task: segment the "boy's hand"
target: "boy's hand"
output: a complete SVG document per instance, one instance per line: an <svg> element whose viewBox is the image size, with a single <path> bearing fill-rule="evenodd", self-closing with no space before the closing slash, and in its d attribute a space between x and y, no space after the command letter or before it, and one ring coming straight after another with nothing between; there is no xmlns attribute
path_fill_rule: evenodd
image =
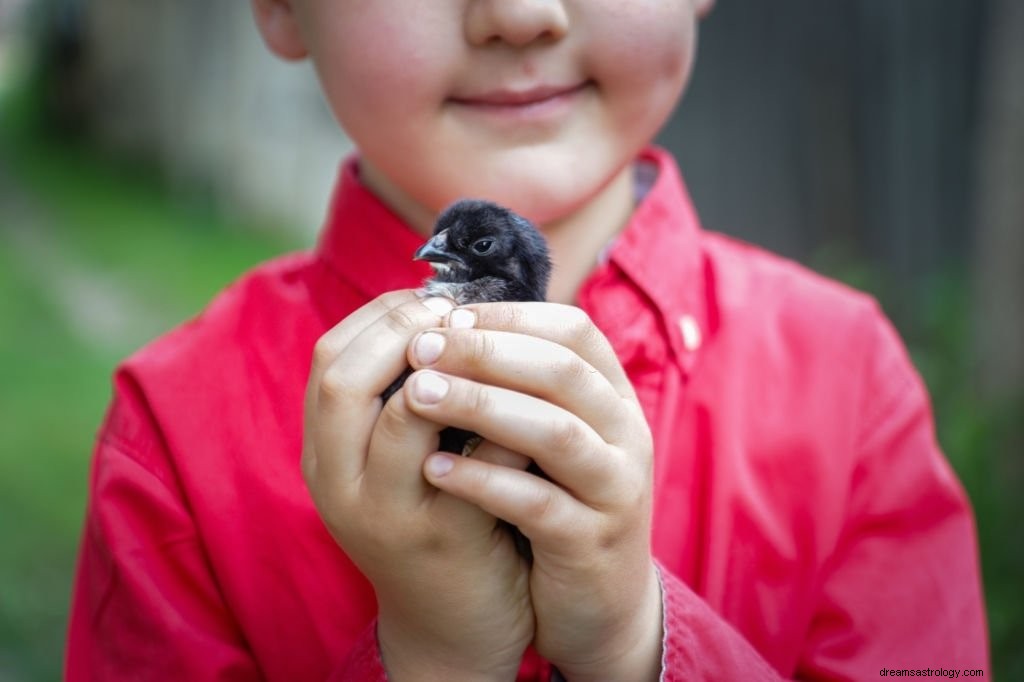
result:
<svg viewBox="0 0 1024 682"><path fill-rule="evenodd" d="M534 562L530 571L530 588L536 620L535 646L570 680L603 679L653 680L659 678L662 636L660 588L649 545L652 474L652 443L649 429L633 390L606 339L578 308L547 303L494 303L469 306L452 312L448 327L418 336L410 347L410 362L417 371L404 390L410 409L422 418L473 430L487 440L536 461L551 481L515 468L437 453L426 459L424 473L435 486L519 527L532 543ZM415 398L410 386L425 376L449 386L443 395L430 402ZM443 350L433 358L416 357L418 348L437 348L443 338Z"/></svg>
<svg viewBox="0 0 1024 682"><path fill-rule="evenodd" d="M303 472L317 509L335 539L374 585L379 605L378 637L389 679L509 679L515 676L524 650L533 636L534 619L529 600L527 568L492 514L428 485L423 476L424 461L435 449L441 426L409 411L405 400L417 387L414 380L382 406L380 394L406 368L406 348L418 331L439 325L452 304L441 299L420 300L411 290L387 293L351 314L317 342L305 402ZM526 466L527 460L490 443L473 454L473 459L489 466Z"/></svg>

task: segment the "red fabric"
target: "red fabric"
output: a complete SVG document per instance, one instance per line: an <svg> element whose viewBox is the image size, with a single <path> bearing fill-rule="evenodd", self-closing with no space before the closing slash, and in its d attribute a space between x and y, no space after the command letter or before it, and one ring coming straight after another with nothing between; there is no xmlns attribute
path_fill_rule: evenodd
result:
<svg viewBox="0 0 1024 682"><path fill-rule="evenodd" d="M759 250L701 230L674 165L664 152L650 149L643 158L658 166L659 176L626 229L582 288L578 302L608 336L638 391L656 443L653 545L665 585L665 680L749 680L774 677L873 680L881 668L987 667L987 646L972 517L965 495L935 443L927 395L895 333L872 300ZM371 587L328 536L304 487L299 468L303 392L314 342L327 329L371 297L392 288L417 286L430 270L408 258L421 241L359 184L354 161L346 164L318 251L279 259L249 273L215 299L202 315L128 359L116 374L114 399L96 445L88 511L71 614L67 667L68 679L166 679L383 680L374 632L375 600ZM520 680L547 680L548 666L531 654L520 673Z"/></svg>

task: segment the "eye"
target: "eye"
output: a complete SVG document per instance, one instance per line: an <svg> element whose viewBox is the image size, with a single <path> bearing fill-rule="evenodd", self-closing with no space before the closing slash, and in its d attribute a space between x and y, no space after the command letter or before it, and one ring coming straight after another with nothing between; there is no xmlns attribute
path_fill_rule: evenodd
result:
<svg viewBox="0 0 1024 682"><path fill-rule="evenodd" d="M494 246L494 240L490 238L482 238L473 243L472 248L475 253L479 255L485 255L491 252Z"/></svg>

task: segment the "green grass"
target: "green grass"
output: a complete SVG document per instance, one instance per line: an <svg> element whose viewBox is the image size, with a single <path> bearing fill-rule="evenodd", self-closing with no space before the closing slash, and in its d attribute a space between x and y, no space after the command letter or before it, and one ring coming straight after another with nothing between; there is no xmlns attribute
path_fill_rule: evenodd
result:
<svg viewBox="0 0 1024 682"><path fill-rule="evenodd" d="M111 164L97 169L95 152L75 145L56 146L40 144L15 157L23 184L35 189L59 223L64 244L96 267L134 281L142 295L169 305L177 312L196 309L217 288L249 266L269 256L295 248L299 245L259 225L242 226L222 219L211 205L193 197L175 197L162 188L156 177L129 167Z"/></svg>
<svg viewBox="0 0 1024 682"><path fill-rule="evenodd" d="M134 349L135 339L103 346L78 337L40 283L51 275L6 246L3 208L0 204L0 433L0 536L5 540L0 569L0 680L59 679L61 670L68 600L86 497L87 475L93 440L110 395L110 378L116 362ZM38 136L30 129L0 129L0 153L9 181L42 219L38 225L19 225L19 229L46 230L64 256L73 258L77 267L117 279L158 318L164 330L198 312L214 293L258 261L304 246L296 239L223 219L207 202L170 197L157 178L143 170L106 161L89 148Z"/></svg>
<svg viewBox="0 0 1024 682"><path fill-rule="evenodd" d="M0 365L4 377L0 384L0 419L3 442L0 458L0 537L4 537L4 561L0 563L0 673L27 679L54 679L55 652L59 651L74 551L84 500L84 481L91 431L96 425L96 414L104 400L101 375L107 370L99 360L76 347L45 300L41 300L34 285L21 273L7 250L0 250L0 318L5 320L6 333L0 335Z"/></svg>

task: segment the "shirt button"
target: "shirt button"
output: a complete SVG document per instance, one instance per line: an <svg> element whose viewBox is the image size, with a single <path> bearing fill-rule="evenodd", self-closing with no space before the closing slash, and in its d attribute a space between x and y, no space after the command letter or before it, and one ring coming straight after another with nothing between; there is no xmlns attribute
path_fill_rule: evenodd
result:
<svg viewBox="0 0 1024 682"><path fill-rule="evenodd" d="M699 325L693 316L687 314L682 316L679 320L679 325L682 336L684 346L688 352L695 352L700 346L702 341L702 337Z"/></svg>

